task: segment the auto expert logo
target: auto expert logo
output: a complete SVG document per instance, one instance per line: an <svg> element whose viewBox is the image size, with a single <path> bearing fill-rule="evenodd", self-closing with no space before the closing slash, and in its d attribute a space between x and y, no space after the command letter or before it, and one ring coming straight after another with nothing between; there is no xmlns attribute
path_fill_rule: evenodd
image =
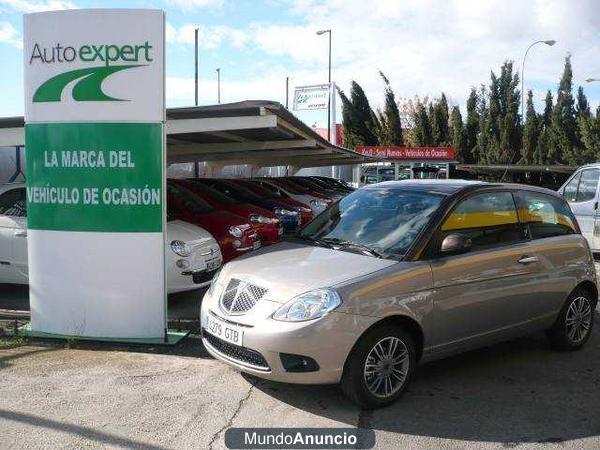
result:
<svg viewBox="0 0 600 450"><path fill-rule="evenodd" d="M49 79L37 88L32 99L33 103L44 102L60 102L65 88L70 83L76 81L72 89L72 96L75 101L127 101L123 99L115 98L104 93L102 89L102 82L116 72L142 67L153 61L150 53L153 47L147 41L142 45L126 45L120 46L112 44L98 45L83 45L77 49L71 46L63 46L59 44L50 48L41 47L38 43L34 44L29 64L39 63L43 64L64 63L69 63L77 60L88 63L102 62L103 65L77 69L61 73ZM113 65L120 62L127 64Z"/></svg>

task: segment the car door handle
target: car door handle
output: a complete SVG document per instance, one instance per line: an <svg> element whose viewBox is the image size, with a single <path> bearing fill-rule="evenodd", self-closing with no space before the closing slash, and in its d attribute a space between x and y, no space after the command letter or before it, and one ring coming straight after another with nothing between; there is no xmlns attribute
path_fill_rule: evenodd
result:
<svg viewBox="0 0 600 450"><path fill-rule="evenodd" d="M14 236L17 237L27 237L27 231L25 230L17 230L14 232Z"/></svg>
<svg viewBox="0 0 600 450"><path fill-rule="evenodd" d="M525 265L537 262L539 262L539 259L535 256L522 256L518 261L518 263Z"/></svg>

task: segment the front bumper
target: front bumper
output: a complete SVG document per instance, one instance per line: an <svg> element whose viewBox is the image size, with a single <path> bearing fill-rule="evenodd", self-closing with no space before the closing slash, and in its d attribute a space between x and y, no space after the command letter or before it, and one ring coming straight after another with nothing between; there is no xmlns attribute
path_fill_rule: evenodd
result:
<svg viewBox="0 0 600 450"><path fill-rule="evenodd" d="M262 300L245 316L230 316L223 313L207 294L203 303L201 313L202 336L205 347L212 356L243 372L249 373L261 378L281 382L303 384L328 384L340 382L347 356L358 338L371 323L369 318L342 313L333 312L320 319L303 322L283 322L274 320L269 317L282 305L270 301ZM206 328L208 314L236 326L244 331L243 347L234 346L226 347L207 335ZM291 372L286 370L281 360L281 353L310 357L319 365L319 370L308 372Z"/></svg>

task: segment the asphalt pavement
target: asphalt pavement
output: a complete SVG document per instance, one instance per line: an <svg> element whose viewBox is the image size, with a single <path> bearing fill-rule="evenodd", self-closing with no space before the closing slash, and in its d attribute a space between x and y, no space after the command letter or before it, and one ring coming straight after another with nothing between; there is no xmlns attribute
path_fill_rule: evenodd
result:
<svg viewBox="0 0 600 450"><path fill-rule="evenodd" d="M224 431L230 427L356 427L373 429L376 436L376 448L386 449L495 448L600 448L600 312L596 310L594 334L585 348L577 352L556 352L549 347L544 335L540 334L468 353L419 367L410 388L396 404L380 410L361 410L346 400L336 386L298 386L262 381L239 373L209 357L197 336L192 336L175 347L122 346L83 342L41 341L20 342L0 340L0 448L224 448ZM182 311L182 317L192 318L200 292L170 298L176 310ZM19 300L13 291L6 299Z"/></svg>

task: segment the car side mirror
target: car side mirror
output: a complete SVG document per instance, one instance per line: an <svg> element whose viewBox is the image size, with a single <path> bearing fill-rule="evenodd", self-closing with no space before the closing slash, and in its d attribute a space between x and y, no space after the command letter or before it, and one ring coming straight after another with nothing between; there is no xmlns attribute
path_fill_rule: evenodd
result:
<svg viewBox="0 0 600 450"><path fill-rule="evenodd" d="M471 239L461 234L450 234L443 239L440 250L442 255L455 255L464 253L469 252L472 246L472 243Z"/></svg>

